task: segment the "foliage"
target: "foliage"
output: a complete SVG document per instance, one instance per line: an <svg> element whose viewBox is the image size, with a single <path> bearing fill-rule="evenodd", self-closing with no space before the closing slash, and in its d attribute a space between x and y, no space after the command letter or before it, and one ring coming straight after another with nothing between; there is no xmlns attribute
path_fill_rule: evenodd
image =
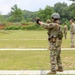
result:
<svg viewBox="0 0 75 75"><path fill-rule="evenodd" d="M75 3L72 3L69 7L68 9L69 13L69 17L75 19Z"/></svg>
<svg viewBox="0 0 75 75"><path fill-rule="evenodd" d="M21 27L21 30L43 30L45 29L37 25L28 25L30 26L25 26Z"/></svg>
<svg viewBox="0 0 75 75"><path fill-rule="evenodd" d="M54 11L60 14L62 22L63 22L67 19L68 19L69 14L68 13L68 8L67 10L68 7L66 3L61 3L59 2L55 4L54 7Z"/></svg>
<svg viewBox="0 0 75 75"><path fill-rule="evenodd" d="M5 28L5 30L43 30L45 29L40 26L34 23L23 23L19 25L15 25L17 24L15 22L14 25L9 25L11 26L7 25Z"/></svg>
<svg viewBox="0 0 75 75"><path fill-rule="evenodd" d="M1 15L0 13L0 23L7 21L6 20L4 16L5 15Z"/></svg>
<svg viewBox="0 0 75 75"><path fill-rule="evenodd" d="M17 22L21 21L23 18L23 13L21 9L16 6L18 5L14 5L11 9L11 14L10 12L11 16L9 18L10 21Z"/></svg>
<svg viewBox="0 0 75 75"><path fill-rule="evenodd" d="M52 7L48 6L45 7L47 8L43 9L45 10L41 9L38 11L38 16L41 20L46 21L47 19L51 19L50 15L51 17L51 15L54 11Z"/></svg>
<svg viewBox="0 0 75 75"><path fill-rule="evenodd" d="M69 21L70 19L75 19L75 3L73 2L71 5L68 6L64 1L63 3L59 2L54 5L54 7L51 7L51 6L46 6L46 8L45 9L40 9L37 11L36 12L28 11L28 10L22 10L20 8L19 9L17 5L15 5L11 8L11 12L6 15L2 15L0 14L0 23L4 22L3 23L6 23L6 22L20 22L21 24L27 24L27 22L34 22L34 18L36 18L37 17L40 18L42 21L46 22L47 19L51 19L51 14L54 13L54 12L59 13L61 17L61 21L63 25L66 22L67 23L70 30ZM20 27L18 28L17 26L9 26L9 27L7 27L7 29L19 29L22 28L22 29L25 29L26 27L23 26L23 27ZM29 24L30 26L27 26L27 29L28 29L30 28L33 29L34 28L36 29L36 27L35 26L33 27L33 24L31 25ZM75 1L75 0L70 0L70 1ZM31 28L30 26L32 26ZM29 27L29 28L28 27Z"/></svg>
<svg viewBox="0 0 75 75"><path fill-rule="evenodd" d="M24 17L24 19L28 22L29 21L33 21L33 19L37 16L37 12L33 12L26 10L23 11Z"/></svg>

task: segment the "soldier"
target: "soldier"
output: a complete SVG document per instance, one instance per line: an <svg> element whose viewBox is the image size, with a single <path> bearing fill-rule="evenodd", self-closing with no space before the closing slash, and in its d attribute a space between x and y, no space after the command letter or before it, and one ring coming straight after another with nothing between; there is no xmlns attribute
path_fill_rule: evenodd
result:
<svg viewBox="0 0 75 75"><path fill-rule="evenodd" d="M75 27L74 20L72 18L70 21L71 26L70 27L70 31L71 43L71 48L75 47L74 46L74 39L75 31Z"/></svg>
<svg viewBox="0 0 75 75"><path fill-rule="evenodd" d="M66 40L67 36L67 32L68 28L65 22L64 29L63 34L64 32L64 37Z"/></svg>
<svg viewBox="0 0 75 75"><path fill-rule="evenodd" d="M61 54L61 47L62 39L63 35L61 25L59 24L60 22L59 23L60 15L58 13L54 13L51 15L52 21L52 23L46 24L48 23L44 23L39 19L36 20L37 23L48 30L48 34L49 38L48 39L50 43L49 42L50 48L50 55L51 67L51 71L48 73L46 74L55 74L58 72L56 71L63 72L63 67L62 66L60 54ZM58 68L56 70L56 66L57 64Z"/></svg>

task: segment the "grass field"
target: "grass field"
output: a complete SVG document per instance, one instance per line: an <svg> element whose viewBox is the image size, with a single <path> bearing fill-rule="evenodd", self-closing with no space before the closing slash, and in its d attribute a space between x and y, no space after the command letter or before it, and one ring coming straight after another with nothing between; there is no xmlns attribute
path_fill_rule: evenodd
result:
<svg viewBox="0 0 75 75"><path fill-rule="evenodd" d="M50 59L49 55L50 55L48 50L46 51L0 51L0 70L49 70L50 68ZM64 69L69 70L75 70L75 64L74 66L75 62L75 51L69 51L65 50L67 51L62 51L62 54L61 55L64 68Z"/></svg>
<svg viewBox="0 0 75 75"><path fill-rule="evenodd" d="M37 47L47 47L47 38L46 40L47 35L46 36L46 31L24 31L18 30L20 31L14 30L16 31L12 31L8 30L10 31L1 31L0 34L0 47L3 48L28 48L35 47L33 48ZM44 38L45 40L43 40ZM9 40L8 41L8 39L9 39ZM39 39L40 39L40 40L39 41ZM46 46L45 46L45 45L46 45Z"/></svg>
<svg viewBox="0 0 75 75"><path fill-rule="evenodd" d="M0 70L49 70L50 68L50 59L49 55L50 55L48 50L46 51L0 51ZM11 31L13 30L0 30L0 48L48 48L47 33L47 31L31 31L17 30ZM70 51L66 50L61 52L63 53L61 54L63 65L65 70L75 70L75 51ZM63 47L70 47L70 34L68 31L68 36L66 40L63 37L62 46Z"/></svg>
<svg viewBox="0 0 75 75"><path fill-rule="evenodd" d="M48 48L48 44L47 35L47 31L46 30L44 31L31 31L17 30L11 31L13 30L7 30L9 31L5 30L6 31L1 30L0 33L0 48L44 48L42 47ZM67 38L66 41L63 37L62 46L63 47L70 47L70 33L68 32Z"/></svg>

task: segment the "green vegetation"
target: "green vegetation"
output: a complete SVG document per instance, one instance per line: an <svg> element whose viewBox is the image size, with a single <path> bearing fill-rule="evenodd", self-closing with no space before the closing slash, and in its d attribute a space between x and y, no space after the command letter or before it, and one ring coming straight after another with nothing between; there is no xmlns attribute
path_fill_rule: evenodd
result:
<svg viewBox="0 0 75 75"><path fill-rule="evenodd" d="M11 9L11 15L9 21L16 22L18 22L22 20L23 18L23 14L22 10L17 7L17 5L14 5Z"/></svg>
<svg viewBox="0 0 75 75"><path fill-rule="evenodd" d="M14 24L16 25L9 25L11 26L7 25L5 28L5 30L45 30L43 27L39 26L35 23L31 23L31 26L28 22L28 25L21 25L23 24L18 25Z"/></svg>
<svg viewBox="0 0 75 75"><path fill-rule="evenodd" d="M43 21L46 22L47 19L50 19L51 21L51 14L55 12L60 14L61 18L61 22L63 26L65 22L67 24L69 29L70 29L70 25L69 20L72 19L70 18L75 19L75 13L74 15L75 11L75 3L74 2L70 5L68 7L67 3L63 2L64 3L59 2L55 4L54 7L52 7L48 5L43 9L39 9L38 11L34 12L33 12L26 10L21 10L20 7L19 9L17 5L15 5L12 7L11 8L10 14L9 12L7 15L0 15L0 25L4 25L2 26L6 27L1 29L6 29L11 30L9 29L14 30L23 29L21 30L25 29L29 29L29 30L33 28L36 29L36 26L34 24L34 18L38 17L39 18ZM10 22L13 23L11 22L18 23L16 22L20 23L20 26L16 26L16 24L14 25L10 24L10 27L9 24ZM27 23L32 22L32 24L28 24L28 25L25 23L29 22ZM70 0L73 1L75 0ZM21 26L24 25L26 26Z"/></svg>
<svg viewBox="0 0 75 75"><path fill-rule="evenodd" d="M0 51L0 70L50 70L50 56L49 58L50 55L48 50L46 51ZM62 54L61 55L64 68L64 69L68 70L72 70L70 69L75 70L75 64L74 66L75 62L75 58L74 60L75 56L75 51L69 51L65 50L67 51L62 51Z"/></svg>

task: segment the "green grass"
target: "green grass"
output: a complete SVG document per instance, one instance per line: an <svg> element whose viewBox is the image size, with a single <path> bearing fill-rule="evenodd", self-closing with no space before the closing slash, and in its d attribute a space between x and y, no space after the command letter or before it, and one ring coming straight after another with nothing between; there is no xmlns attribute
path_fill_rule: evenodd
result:
<svg viewBox="0 0 75 75"><path fill-rule="evenodd" d="M20 30L1 30L0 33L0 39L46 39L47 35L46 34L47 31L32 31Z"/></svg>
<svg viewBox="0 0 75 75"><path fill-rule="evenodd" d="M50 68L50 58L49 51L0 51L0 70L49 70ZM41 48L45 47L43 48L48 48L47 33L47 31L31 31L17 30L11 31L13 30L0 30L0 48ZM69 51L65 50L67 51L62 51L62 54L61 54L63 65L65 70L75 70L75 51ZM68 31L68 35L66 36L68 36L66 40L63 37L62 46L63 47L70 47L70 34Z"/></svg>
<svg viewBox="0 0 75 75"><path fill-rule="evenodd" d="M44 48L42 47L48 48L48 43L47 36L48 38L47 34L47 31L46 30L44 31L31 31L17 30L1 30L0 33L0 48ZM66 41L63 37L62 46L63 47L70 47L70 32L68 32L67 38Z"/></svg>
<svg viewBox="0 0 75 75"><path fill-rule="evenodd" d="M12 31L8 30L10 31L1 31L0 34L0 47L3 48L29 48L33 47L31 48L35 47L33 48L38 47L47 47L47 39L46 41L47 38L46 31L26 31L20 30L16 31L18 30ZM28 40L23 40L25 39L30 39ZM9 39L10 40L5 40L5 39ZM15 39L16 39L16 40L15 41ZM42 40L39 40L40 39ZM46 40L43 40L44 39Z"/></svg>
<svg viewBox="0 0 75 75"><path fill-rule="evenodd" d="M49 70L50 68L50 56L49 58L50 55L48 50L46 51L0 51L0 70ZM75 64L74 66L75 62L75 51L69 51L65 50L67 51L62 51L62 54L61 55L64 68L64 69L69 70L75 70Z"/></svg>

